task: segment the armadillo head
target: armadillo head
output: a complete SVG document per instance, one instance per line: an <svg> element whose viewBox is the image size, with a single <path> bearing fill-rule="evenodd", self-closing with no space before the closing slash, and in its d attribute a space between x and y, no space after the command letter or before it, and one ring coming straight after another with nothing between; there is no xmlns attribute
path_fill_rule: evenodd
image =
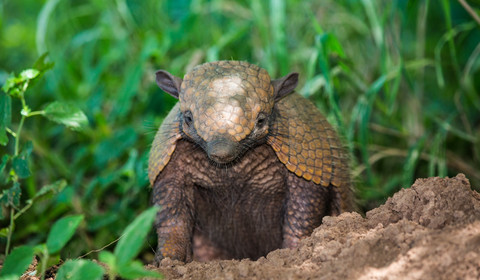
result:
<svg viewBox="0 0 480 280"><path fill-rule="evenodd" d="M198 144L203 148L210 159L219 164L227 164L238 158L248 149L264 142L274 121L274 106L276 101L294 90L298 80L298 74L293 73L272 82L266 70L246 62L232 61L218 61L197 66L182 79L176 77L163 70L157 71L156 75L157 85L168 93L180 100L181 117L180 130L186 138Z"/></svg>

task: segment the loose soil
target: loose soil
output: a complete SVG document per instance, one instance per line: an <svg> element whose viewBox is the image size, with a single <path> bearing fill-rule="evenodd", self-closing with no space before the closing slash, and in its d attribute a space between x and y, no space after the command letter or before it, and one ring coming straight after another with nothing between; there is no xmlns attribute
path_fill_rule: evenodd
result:
<svg viewBox="0 0 480 280"><path fill-rule="evenodd" d="M462 173L453 178L438 178L418 179L411 188L400 190L383 205L366 213L366 218L357 213L345 213L336 217L325 217L321 226L314 231L310 237L303 240L297 249L282 249L274 251L256 261L247 260L214 261L205 263L193 262L186 264L168 259L163 260L159 269L169 279L480 279L480 194L471 190L470 183Z"/></svg>

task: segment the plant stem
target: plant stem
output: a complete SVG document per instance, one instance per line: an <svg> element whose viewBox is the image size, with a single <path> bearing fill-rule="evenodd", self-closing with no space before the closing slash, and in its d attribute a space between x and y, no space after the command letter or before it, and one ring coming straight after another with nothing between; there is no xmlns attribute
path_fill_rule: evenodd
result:
<svg viewBox="0 0 480 280"><path fill-rule="evenodd" d="M15 210L13 206L11 206L10 211L10 223L7 238L7 243L5 252L5 256L8 256L9 251L13 232L15 217ZM19 152L19 148L20 136L26 116L26 115L22 113L21 115L22 115L20 123L18 127L17 131L14 136L15 138L15 145L14 156L18 156ZM24 96L24 92L22 92L21 97L22 107L22 111L25 111L24 110L28 112L28 108L25 101ZM14 183L19 181L18 180L18 176L14 175L13 178ZM24 91L25 91L28 85L28 81L25 86Z"/></svg>
<svg viewBox="0 0 480 280"><path fill-rule="evenodd" d="M5 256L8 256L9 250L10 249L11 237L13 232L14 220L14 213L15 209L12 207L10 210L10 223L8 231L7 241L5 253Z"/></svg>
<svg viewBox="0 0 480 280"><path fill-rule="evenodd" d="M41 270L41 276L42 274L41 280L44 280L45 278L45 273L47 269L47 265L49 257L49 253L47 247L45 246L43 250L43 256Z"/></svg>
<svg viewBox="0 0 480 280"><path fill-rule="evenodd" d="M45 113L46 112L42 110L40 111L35 111L28 113L27 117L29 117L37 115L44 115Z"/></svg>
<svg viewBox="0 0 480 280"><path fill-rule="evenodd" d="M13 220L15 220L29 209L33 204L33 202L31 203L27 203L27 205L18 212L18 213L14 215Z"/></svg>
<svg viewBox="0 0 480 280"><path fill-rule="evenodd" d="M24 114L23 111L24 111L28 112L28 108L25 101L24 94L22 91L21 97L22 109L21 120L18 128L16 133L15 142L15 154L13 155L17 156L19 153L19 141L21 130L22 130L25 119L26 118L28 114Z"/></svg>
<svg viewBox="0 0 480 280"><path fill-rule="evenodd" d="M10 211L10 223L7 238L7 243L5 252L5 256L8 256L11 240L13 232L14 222L14 213L15 209L11 206ZM23 114L18 128L15 137L15 149L14 156L17 156L19 153L19 136L22 129L25 118L25 117ZM18 178L16 175L12 177L14 182L18 182Z"/></svg>
<svg viewBox="0 0 480 280"><path fill-rule="evenodd" d="M22 115L19 126L16 133L15 143L15 147L14 156L17 156L19 153L19 139L20 135L23 125L24 121L26 117L27 116Z"/></svg>
<svg viewBox="0 0 480 280"><path fill-rule="evenodd" d="M16 137L16 133L10 129L11 128L6 127L6 131L9 133L14 137Z"/></svg>
<svg viewBox="0 0 480 280"><path fill-rule="evenodd" d="M480 18L473 8L464 0L458 0L458 1L476 22L480 25Z"/></svg>

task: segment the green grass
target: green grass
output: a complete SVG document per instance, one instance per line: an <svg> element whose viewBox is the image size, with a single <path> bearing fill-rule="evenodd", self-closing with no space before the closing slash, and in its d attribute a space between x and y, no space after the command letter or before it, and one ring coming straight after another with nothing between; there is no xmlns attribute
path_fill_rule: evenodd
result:
<svg viewBox="0 0 480 280"><path fill-rule="evenodd" d="M148 0L66 1L6 0L0 3L0 86L10 74L28 68L46 50L55 66L33 85L26 95L28 105L39 110L54 101L74 104L86 114L90 125L83 131L72 131L42 118L30 118L23 128L21 150L29 140L34 144L29 164L31 176L21 180L22 203L35 196L41 187L65 178L69 185L48 200L38 201L17 220L12 245L34 245L44 241L52 223L68 213L85 215L85 226L77 229L77 237L69 243L66 258L79 256L113 242L140 212L148 208L150 192L146 174L148 151L156 129L176 101L155 86L154 71L163 68L180 77L198 63L223 59L245 60L261 65L275 78L294 71L301 73L298 91L312 100L337 128L352 156L352 170L361 209L366 210L376 206L402 187L408 187L415 178L433 176L453 176L460 172L465 173L475 187L480 187L480 24L456 1L372 1L296 1L292 0L242 1L197 0L161 1ZM18 129L21 104L12 99L12 129ZM4 170L1 179L2 191L12 187ZM0 147L0 154L13 154L14 147L11 140L6 147ZM140 257L150 262L154 252L147 246ZM479 1L467 1L478 15L480 6ZM8 226L9 218L3 218L2 227ZM155 243L152 233L150 240L152 248ZM97 259L96 252L88 256Z"/></svg>

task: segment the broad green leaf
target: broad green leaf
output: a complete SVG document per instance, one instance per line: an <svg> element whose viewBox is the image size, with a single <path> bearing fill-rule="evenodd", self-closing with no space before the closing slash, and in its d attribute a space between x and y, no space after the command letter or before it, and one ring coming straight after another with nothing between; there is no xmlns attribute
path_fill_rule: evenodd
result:
<svg viewBox="0 0 480 280"><path fill-rule="evenodd" d="M126 228L121 237L114 251L117 261L118 266L122 266L130 262L139 252L144 242L145 237L151 229L152 224L158 211L158 207L153 207L143 212L140 216L139 216Z"/></svg>
<svg viewBox="0 0 480 280"><path fill-rule="evenodd" d="M64 247L66 243L70 240L80 223L83 219L83 215L77 215L73 216L68 216L61 219L56 222L53 226L48 236L46 245L49 253L53 254L57 252Z"/></svg>
<svg viewBox="0 0 480 280"><path fill-rule="evenodd" d="M76 130L81 130L85 128L88 124L88 120L85 114L77 107L73 105L56 101L51 103L46 107L44 111L47 118L58 123L65 125L70 128Z"/></svg>
<svg viewBox="0 0 480 280"><path fill-rule="evenodd" d="M13 87L13 88L9 90L8 94L13 97L16 98L20 98L22 96L23 92L22 90L17 87Z"/></svg>
<svg viewBox="0 0 480 280"><path fill-rule="evenodd" d="M29 169L27 160L21 157L17 157L19 156L13 158L13 168L18 177L23 179L29 177L30 175L31 174Z"/></svg>
<svg viewBox="0 0 480 280"><path fill-rule="evenodd" d="M8 144L8 139L7 132L6 130L11 123L11 98L7 94L1 93L0 94L0 145L4 146Z"/></svg>
<svg viewBox="0 0 480 280"><path fill-rule="evenodd" d="M10 204L16 207L17 207L20 205L20 201L21 191L20 184L17 182L16 181L13 185L13 187L9 189L9 200Z"/></svg>
<svg viewBox="0 0 480 280"><path fill-rule="evenodd" d="M27 69L23 71L22 71L19 76L23 83L25 81L31 80L37 77L40 73L38 70L34 69Z"/></svg>
<svg viewBox="0 0 480 280"><path fill-rule="evenodd" d="M110 268L114 268L116 265L115 255L108 251L101 251L99 254L99 260L104 263L108 265Z"/></svg>
<svg viewBox="0 0 480 280"><path fill-rule="evenodd" d="M42 243L34 246L34 251L36 255L42 255L49 252L47 252L47 247L45 243Z"/></svg>
<svg viewBox="0 0 480 280"><path fill-rule="evenodd" d="M6 81L2 88L6 93L13 97L17 98L21 97L24 91L26 90L25 83L35 78L39 75L39 71L35 69L26 69L19 74L19 76L16 76L12 74L10 76Z"/></svg>
<svg viewBox="0 0 480 280"><path fill-rule="evenodd" d="M107 251L101 251L99 254L99 261L107 265L109 270L109 274L116 275L117 273L117 267L116 258L111 252Z"/></svg>
<svg viewBox="0 0 480 280"><path fill-rule="evenodd" d="M130 263L123 265L118 268L118 273L120 277L127 279L138 279L144 277L148 277L152 278L163 279L163 275L155 271L153 271L145 269L142 263L138 261L135 261Z"/></svg>
<svg viewBox="0 0 480 280"><path fill-rule="evenodd" d="M6 93L11 95L10 91L14 88L16 87L17 83L17 79L13 73L7 78L7 79L2 87L2 90Z"/></svg>
<svg viewBox="0 0 480 280"><path fill-rule="evenodd" d="M5 206L9 205L14 207L18 207L20 201L21 191L20 184L17 182L15 182L12 187L3 191L1 196L0 197L0 201L1 205Z"/></svg>
<svg viewBox="0 0 480 280"><path fill-rule="evenodd" d="M90 279L94 280L103 278L104 270L101 266L91 261L80 259L76 260L70 260L64 263L60 268L56 276L56 280L77 280Z"/></svg>
<svg viewBox="0 0 480 280"><path fill-rule="evenodd" d="M0 272L0 276L14 275L19 277L26 271L33 260L34 255L34 251L33 247L29 246L22 246L14 249L7 257Z"/></svg>

